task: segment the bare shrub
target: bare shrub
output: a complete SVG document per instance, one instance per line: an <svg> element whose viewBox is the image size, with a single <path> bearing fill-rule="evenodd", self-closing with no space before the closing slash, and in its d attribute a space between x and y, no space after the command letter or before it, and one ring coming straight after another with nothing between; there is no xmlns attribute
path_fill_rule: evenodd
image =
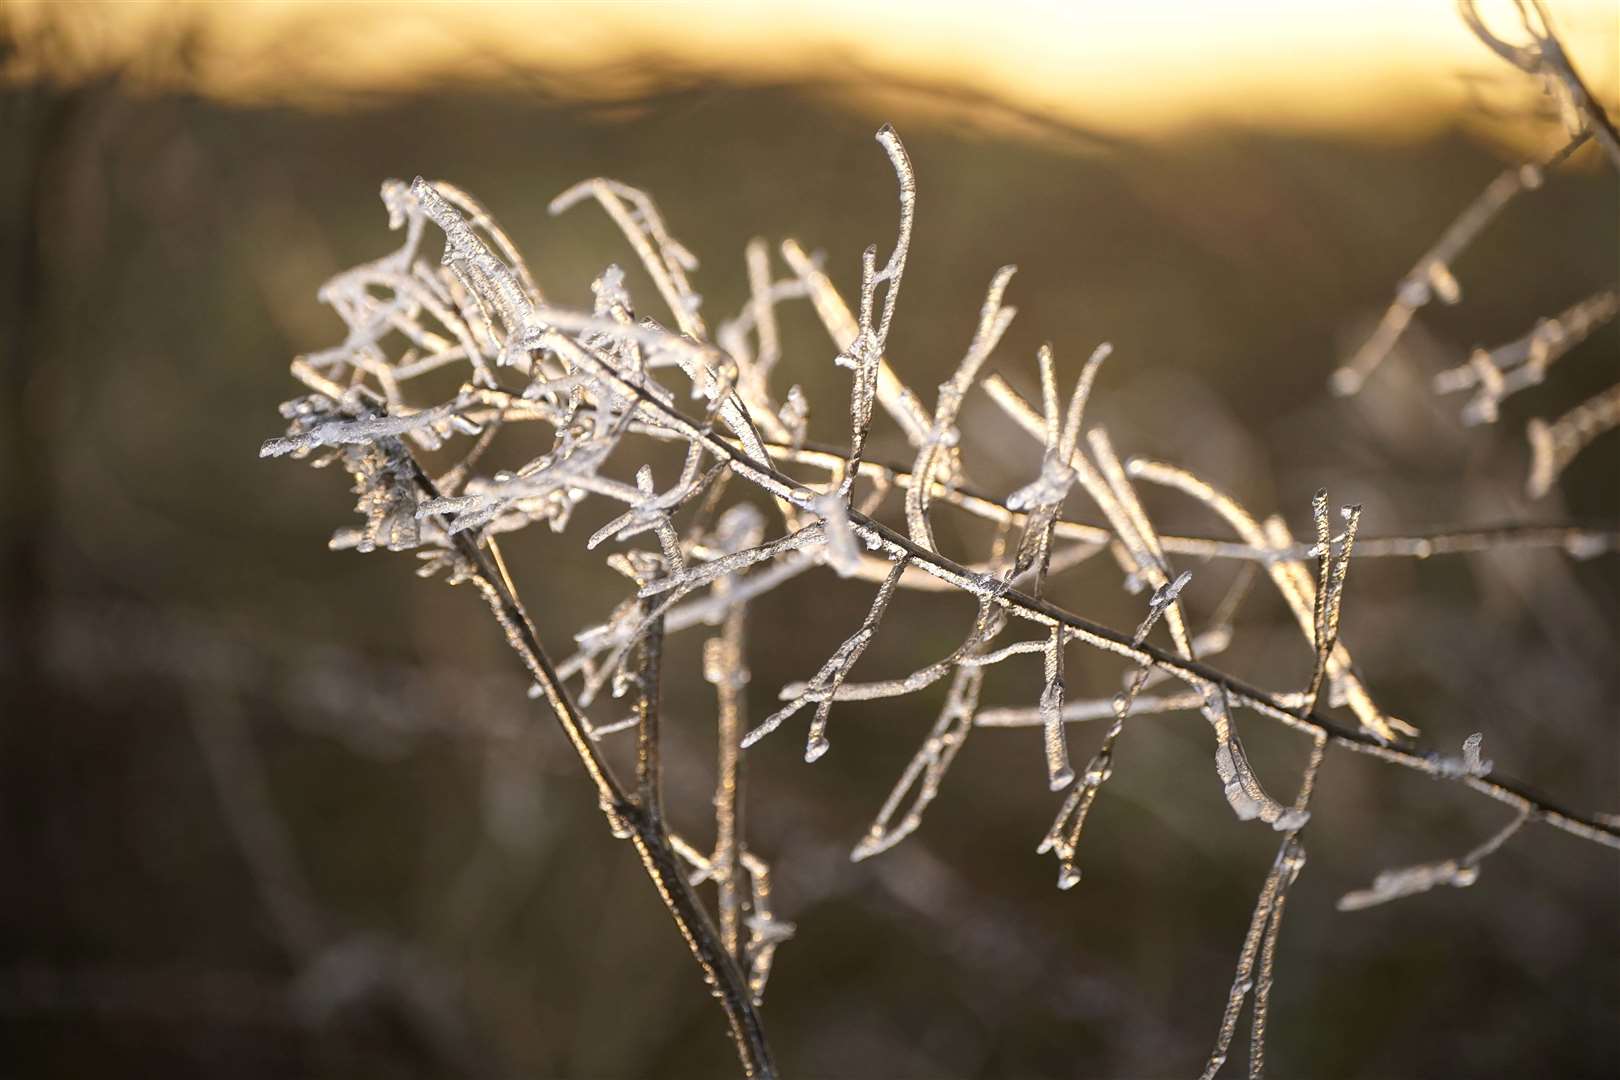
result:
<svg viewBox="0 0 1620 1080"><path fill-rule="evenodd" d="M1260 889L1205 1075L1220 1071L1252 994L1250 1075L1260 1075L1276 952L1287 893L1305 864L1314 780L1330 750L1368 755L1500 802L1509 816L1500 831L1457 859L1387 871L1338 905L1348 911L1477 878L1482 861L1524 827L1537 824L1620 849L1620 820L1567 809L1496 772L1474 734L1455 757L1420 748L1416 726L1380 708L1338 631L1353 562L1534 544L1584 557L1617 549L1616 532L1561 526L1364 536L1359 506L1335 514L1324 491L1311 504L1312 535L1298 540L1278 516L1259 517L1191 469L1141 456L1121 458L1110 432L1086 425L1086 404L1111 349L1102 344L1066 379L1050 346L1036 355L1041 400L1032 403L986 366L1015 312L1005 301L1015 270L997 269L960 362L929 403L899 379L886 356L915 224L918 185L901 139L886 125L876 135L899 184L899 229L886 257L868 247L853 307L797 242L780 244L781 273L763 240L746 248L749 302L711 329L687 275L696 265L645 193L609 179L587 180L554 199L554 214L592 202L614 220L656 286L668 323L638 313L618 266L601 271L589 312L552 305L512 242L474 197L445 182L387 182L381 194L401 246L330 280L320 294L349 328L340 345L296 359L292 371L309 393L282 406L290 427L261 451L342 466L352 477L362 524L333 535L333 549L415 551L422 574L473 586L578 754L613 835L629 840L724 1009L745 1073L775 1075L760 1010L775 953L794 928L772 908L769 862L747 844L742 780L746 750L806 713L804 760L815 763L846 736L831 724L835 704L942 692L935 722L849 856L874 858L915 831L975 729L1038 728L1027 774L1054 794L1054 817L1037 850L1055 855L1060 889L1079 883L1084 823L1118 764L1126 721L1173 711L1198 711L1210 725L1212 774L1235 815L1278 832L1278 853ZM1334 377L1339 392L1358 390L1425 302L1461 295L1448 266L1500 208L1591 137L1611 147L1613 130L1574 76L1537 4L1524 9L1533 43L1506 47L1464 8L1477 32L1512 61L1562 90L1579 130L1551 162L1507 170L1413 269L1373 338ZM875 586L865 619L756 723L747 700L747 613L788 579L825 570ZM619 511L582 541L628 582L555 658L537 636L500 550L503 535L537 524L564 533L588 498ZM665 638L694 628L704 631L703 677L715 687L719 770L712 844L673 833L662 809L660 688ZM1440 390L1475 389L1471 418L1493 420L1497 401L1540 381L1549 364L1618 308L1610 286L1513 341L1439 377ZM851 381L847 450L833 451L808 442L806 397L797 385L781 390L777 305L809 300ZM971 597L976 609L954 649L914 672L862 682L852 678L902 589L948 590ZM1310 676L1294 689L1262 690L1209 664L1231 642L1233 617L1257 580L1269 583L1289 609L1306 644ZM974 439L958 423L965 398L980 389L1027 438L1028 483L1000 497L970 483ZM1115 560L1143 615L1131 632L1104 627L1047 599L1051 579L1100 554ZM1546 491L1570 458L1620 415L1612 389L1551 424L1532 425L1532 492ZM1262 783L1243 748L1238 718L1252 715L1294 730L1311 748L1301 775ZM1143 484L1178 492L1207 508L1222 535L1169 535L1156 528L1138 493ZM1183 603L1188 560L1237 560L1249 568L1199 627ZM1110 698L1071 699L1064 684L1065 655L1077 645L1119 658L1123 688ZM981 704L985 669L1022 654L1039 654L1043 676L1020 703ZM521 424L550 433L547 451L512 470L479 472L486 453ZM993 538L979 550L947 552L933 525L944 514L986 521ZM871 427L886 417L915 455L904 468L867 457ZM1105 723L1097 749L1077 768L1070 748L1071 725ZM634 776L619 777L603 754L606 739L635 740ZM450 371L461 385L441 401L418 393ZM678 448L680 468L660 477L658 448ZM1083 499L1102 519L1086 524L1065 511ZM697 889L714 886L712 915Z"/></svg>

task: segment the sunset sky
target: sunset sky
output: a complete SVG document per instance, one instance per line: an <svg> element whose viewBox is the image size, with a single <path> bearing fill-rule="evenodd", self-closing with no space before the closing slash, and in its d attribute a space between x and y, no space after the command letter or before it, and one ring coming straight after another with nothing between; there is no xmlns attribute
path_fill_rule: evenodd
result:
<svg viewBox="0 0 1620 1080"><path fill-rule="evenodd" d="M13 17L25 27L60 29L53 48L23 53L20 67L78 75L136 58L136 77L158 83L179 81L224 98L339 105L360 96L417 88L436 78L485 83L539 70L550 92L605 99L645 92L670 74L816 82L832 94L861 95L878 79L957 88L1018 108L1106 133L1163 135L1217 120L1286 129L1327 129L1397 135L1420 133L1461 118L1511 138L1514 124L1481 116L1480 101L1512 113L1535 104L1535 93L1474 39L1446 0L1231 0L1153 0L1132 4L1002 0L990 5L918 1L822 0L805 3L361 3L13 4ZM1614 103L1620 76L1620 6L1606 0L1553 0L1556 27L1599 97ZM152 46L192 32L190 75L155 59ZM1523 37L1510 3L1488 0L1481 9L1504 39Z"/></svg>

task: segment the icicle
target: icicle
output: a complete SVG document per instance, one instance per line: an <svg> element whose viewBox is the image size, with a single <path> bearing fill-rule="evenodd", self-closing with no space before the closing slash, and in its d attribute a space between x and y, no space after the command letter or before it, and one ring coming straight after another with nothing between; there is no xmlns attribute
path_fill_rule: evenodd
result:
<svg viewBox="0 0 1620 1080"><path fill-rule="evenodd" d="M1481 752L1483 737L1482 733L1473 733L1466 738L1462 745L1462 758L1436 756L1433 761L1435 775L1447 779L1454 779L1466 776L1484 777L1489 774L1493 766L1491 761L1482 759Z"/></svg>
<svg viewBox="0 0 1620 1080"><path fill-rule="evenodd" d="M1261 820L1279 831L1294 831L1301 827L1308 816L1306 811L1285 807L1267 794L1255 775L1232 725L1230 711L1221 692L1211 690L1204 704L1205 715L1215 730L1217 741L1215 756L1216 771L1222 783L1225 796L1239 820Z"/></svg>
<svg viewBox="0 0 1620 1080"><path fill-rule="evenodd" d="M861 549L850 526L848 514L848 504L838 492L815 497L812 505L814 510L821 518L824 526L825 540L824 554L827 565L831 566L839 576L847 578L858 574L861 568Z"/></svg>
<svg viewBox="0 0 1620 1080"><path fill-rule="evenodd" d="M1060 791L1074 780L1074 772L1069 762L1064 726L1061 713L1064 689L1062 673L1062 629L1054 626L1045 655L1045 682L1039 704L1043 728L1043 741L1046 758L1049 786L1052 791Z"/></svg>

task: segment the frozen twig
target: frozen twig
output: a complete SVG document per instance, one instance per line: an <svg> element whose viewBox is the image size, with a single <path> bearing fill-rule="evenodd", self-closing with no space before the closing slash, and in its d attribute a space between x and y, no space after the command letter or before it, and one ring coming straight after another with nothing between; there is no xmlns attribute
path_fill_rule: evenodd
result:
<svg viewBox="0 0 1620 1080"><path fill-rule="evenodd" d="M1282 840L1274 862L1263 883L1240 952L1233 983L1218 1031L1215 1047L1202 1074L1202 1080L1214 1080L1226 1062L1228 1051L1235 1035L1244 1000L1255 986L1254 975L1257 962L1262 959L1264 945L1275 936L1274 927L1280 924L1282 902L1304 863L1304 850L1295 836L1291 833Z"/></svg>
<svg viewBox="0 0 1620 1080"><path fill-rule="evenodd" d="M860 628L841 644L816 675L782 707L742 738L742 746L745 750L773 731L807 704L817 704L806 742L805 759L812 763L829 750L826 728L831 708L844 681L875 635L906 565L905 560L897 560L882 584Z"/></svg>
<svg viewBox="0 0 1620 1080"><path fill-rule="evenodd" d="M913 542L931 549L937 547L926 515L936 477L948 488L956 481L959 470L956 421L967 392L1015 314L1015 309L1003 305L1001 300L1016 268L1003 265L992 279L982 306L977 327L967 351L951 378L940 385L935 413L927 435L912 470L914 481L906 490L906 516L909 535Z"/></svg>
<svg viewBox="0 0 1620 1080"><path fill-rule="evenodd" d="M1054 852L1059 860L1058 888L1066 890L1073 887L1082 877L1075 858L1082 830L1100 788L1112 776L1114 747L1137 700L1147 668L1144 664L1132 672L1125 691L1110 701L1113 721L1076 787L1067 796L1051 826L1038 847L1037 853ZM1156 590L1150 601L1148 612L1131 639L1138 645L1145 641L1156 622L1174 604L1191 577L1190 572L1183 572L1175 580ZM1042 719L1048 732L1065 720L1061 708L1048 712L1043 698Z"/></svg>
<svg viewBox="0 0 1620 1080"><path fill-rule="evenodd" d="M1315 521L1320 572L1316 588L1314 638L1316 657L1310 684L1306 692L1307 707L1314 708L1327 673L1328 663L1337 643L1343 594L1361 513L1360 506L1345 507L1342 511L1346 525L1337 555L1329 521L1327 493L1324 488L1313 499L1313 514Z"/></svg>
<svg viewBox="0 0 1620 1080"><path fill-rule="evenodd" d="M1478 877L1480 863L1505 843L1530 819L1530 811L1521 811L1503 828L1483 843L1460 858L1381 871L1370 888L1350 892L1340 897L1336 905L1340 911L1360 910L1446 886L1461 888L1474 884Z"/></svg>
<svg viewBox="0 0 1620 1080"><path fill-rule="evenodd" d="M1212 1080L1224 1066L1245 998L1253 992L1249 1073L1251 1080L1260 1080L1264 1072L1264 1051L1270 996L1274 986L1275 956L1287 893L1306 862L1306 852L1299 835L1308 817L1308 806L1314 790L1315 779L1323 761L1326 739L1315 738L1312 751L1302 777L1300 789L1290 812L1293 824L1289 827L1261 889L1240 954L1215 1046L1202 1074L1203 1080Z"/></svg>

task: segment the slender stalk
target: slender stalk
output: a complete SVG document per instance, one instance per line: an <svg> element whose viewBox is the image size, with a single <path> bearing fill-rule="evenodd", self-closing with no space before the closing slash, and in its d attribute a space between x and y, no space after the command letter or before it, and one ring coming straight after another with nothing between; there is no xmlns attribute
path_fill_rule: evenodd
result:
<svg viewBox="0 0 1620 1080"><path fill-rule="evenodd" d="M638 666L637 720L638 736L636 768L639 804L650 823L661 827L663 816L661 792L661 747L660 743L662 651L664 633L663 618L659 616L652 620L639 645L640 662ZM648 601L642 601L644 609L652 606Z"/></svg>
<svg viewBox="0 0 1620 1080"><path fill-rule="evenodd" d="M650 879L724 1009L741 1065L747 1077L775 1078L778 1074L766 1040L763 1023L742 970L724 946L719 933L687 881L660 814L647 808L657 805L656 795L646 806L628 797L587 734L583 718L553 666L503 567L494 540L486 537L482 544L469 532L449 533L452 545L470 569L472 579L506 634L508 642L538 686L598 792L600 804L615 834L630 838ZM417 487L429 498L438 498L438 490L413 457L408 457ZM656 750L641 771L655 784Z"/></svg>
<svg viewBox="0 0 1620 1080"><path fill-rule="evenodd" d="M715 797L717 886L721 936L726 949L741 965L744 961L741 931L741 898L743 894L741 852L743 832L743 774L740 741L743 730L742 671L745 606L740 604L728 610L721 634L707 645L722 654L722 662L714 665L718 710L718 752ZM717 584L716 592L721 595L726 590Z"/></svg>

